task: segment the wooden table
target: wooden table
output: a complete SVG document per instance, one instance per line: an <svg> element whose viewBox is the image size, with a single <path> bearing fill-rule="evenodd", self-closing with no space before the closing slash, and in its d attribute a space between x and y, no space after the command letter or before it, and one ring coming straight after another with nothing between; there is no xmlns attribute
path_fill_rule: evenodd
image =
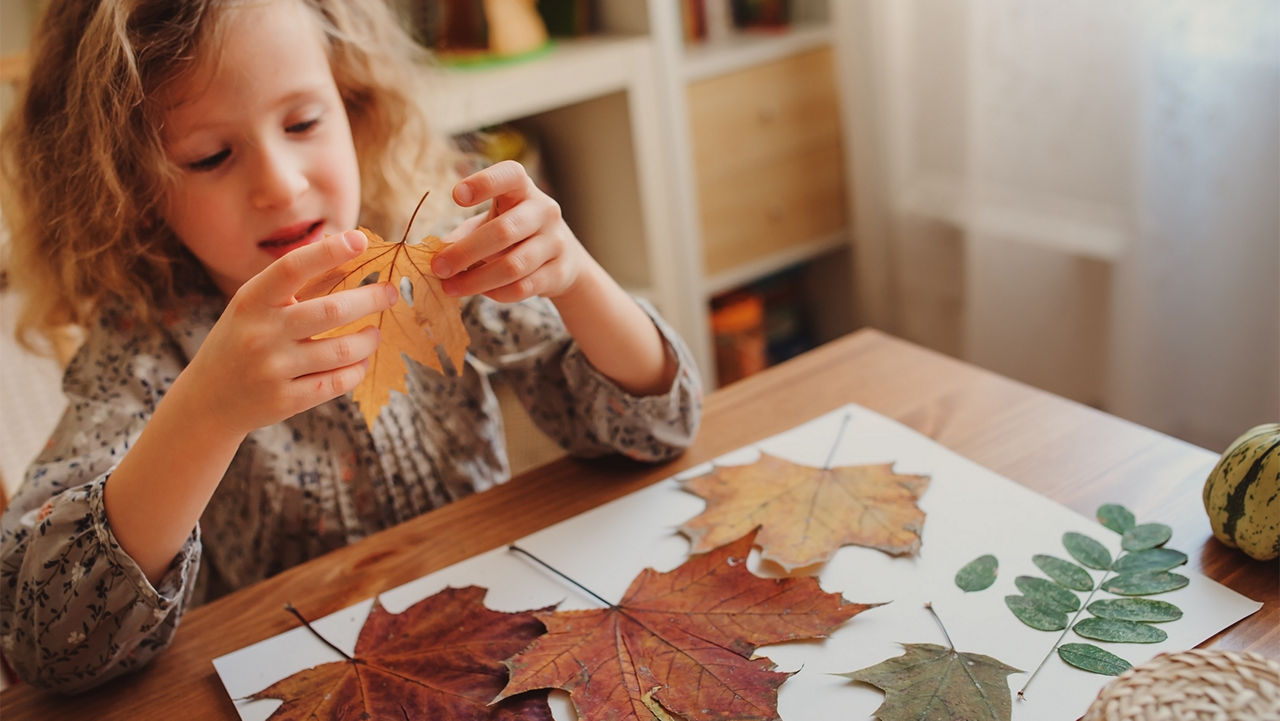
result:
<svg viewBox="0 0 1280 721"><path fill-rule="evenodd" d="M184 721L239 718L211 663L211 659L295 627L296 621L281 609L287 600L320 617L540 529L853 401L901 422L978 463L1090 517L1102 502L1123 503L1141 518L1158 519L1174 527L1173 544L1190 555L1189 567L1265 604L1261 610L1206 642L1210 647L1280 656L1280 590L1277 564L1256 562L1213 541L1200 498L1203 481L1217 457L1211 452L873 331L863 330L709 395L699 439L683 457L662 466L640 466L622 461L588 462L563 459L530 471L497 488L459 501L187 613L172 647L142 671L79 697L59 698L20 685L0 695L0 708L6 721L70 719L170 720L180 708Z"/></svg>

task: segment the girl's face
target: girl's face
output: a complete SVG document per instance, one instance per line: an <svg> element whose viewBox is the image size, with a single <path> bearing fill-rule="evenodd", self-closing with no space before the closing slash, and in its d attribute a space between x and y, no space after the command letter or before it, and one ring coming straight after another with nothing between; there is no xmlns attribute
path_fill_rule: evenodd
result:
<svg viewBox="0 0 1280 721"><path fill-rule="evenodd" d="M354 227L360 208L360 184L356 157L347 116L329 66L322 32L308 10L294 0L273 0L230 7L217 60L202 62L168 91L171 104L165 115L163 133L167 153L179 171L176 186L165 201L164 219L185 246L199 259L220 289L229 296L278 257L330 234Z"/></svg>

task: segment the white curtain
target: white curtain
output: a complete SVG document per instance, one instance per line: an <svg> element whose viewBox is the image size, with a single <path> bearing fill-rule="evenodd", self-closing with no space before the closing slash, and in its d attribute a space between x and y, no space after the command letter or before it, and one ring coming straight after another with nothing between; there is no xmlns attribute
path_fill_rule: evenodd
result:
<svg viewBox="0 0 1280 721"><path fill-rule="evenodd" d="M1280 1L1262 0L836 0L835 11L850 102L860 251L858 275L870 323L1217 451L1252 424L1280 420Z"/></svg>

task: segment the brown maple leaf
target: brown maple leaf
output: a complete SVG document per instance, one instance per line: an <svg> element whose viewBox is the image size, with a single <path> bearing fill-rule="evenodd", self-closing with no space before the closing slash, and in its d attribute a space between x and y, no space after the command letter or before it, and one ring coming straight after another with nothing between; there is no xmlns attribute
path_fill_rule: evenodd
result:
<svg viewBox="0 0 1280 721"><path fill-rule="evenodd" d="M448 358L455 374L461 371L469 338L461 319L459 300L444 293L439 280L430 272L430 261L445 244L438 238L430 235L417 244L387 242L369 229L359 228L368 237L368 247L361 255L308 282L297 295L300 300L319 296L375 282L389 282L400 290L402 299L389 309L331 330L317 337L326 337L352 333L372 323L382 332L379 347L370 358L366 375L353 391L353 396L370 428L393 390L404 392L406 367L401 353L441 373L446 372L441 358Z"/></svg>
<svg viewBox="0 0 1280 721"><path fill-rule="evenodd" d="M677 717L692 721L703 719L777 720L777 689L791 674L772 671L775 665L765 657L751 658L756 647L789 640L824 637L843 621L877 604L848 603L838 594L824 593L813 577L770 579L754 576L745 566L754 538L754 532L726 546L695 556L667 574L645 569L634 580L619 604L606 609L536 613L549 631L507 662L512 677L498 699L542 687L568 690L583 721L620 721Z"/></svg>
<svg viewBox="0 0 1280 721"><path fill-rule="evenodd" d="M826 561L840 546L853 544L874 548L896 555L917 553L925 514L916 504L929 483L929 476L896 474L888 464L817 468L796 464L762 452L758 461L746 465L713 467L712 471L684 482L684 488L707 500L707 510L681 526L680 531L692 539L694 552L714 547L760 525L759 543L763 557L789 570Z"/></svg>
<svg viewBox="0 0 1280 721"><path fill-rule="evenodd" d="M300 671L248 697L252 700L281 699L285 702L269 717L269 721L392 719L399 721L450 719L461 721L552 721L545 693L525 695L500 704L490 705L491 698L504 686L508 675L502 661L544 631L532 612L506 613L492 611L483 605L485 589L473 586L464 588L448 588L409 607L401 614L388 613L376 599L360 632L353 657Z"/></svg>

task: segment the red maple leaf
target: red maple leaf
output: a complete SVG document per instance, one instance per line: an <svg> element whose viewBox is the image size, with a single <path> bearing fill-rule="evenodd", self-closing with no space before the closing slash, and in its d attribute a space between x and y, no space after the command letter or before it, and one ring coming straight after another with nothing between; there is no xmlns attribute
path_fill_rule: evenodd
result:
<svg viewBox="0 0 1280 721"><path fill-rule="evenodd" d="M493 611L483 605L485 589L473 586L459 589L448 588L409 607L402 614L389 613L376 598L357 640L354 657L305 669L250 696L250 700L281 699L285 702L269 717L269 721L387 719L399 721L446 719L462 721L552 721L545 693L527 695L490 706L490 702L508 680L502 660L521 649L544 630L532 612L508 613Z"/></svg>
<svg viewBox="0 0 1280 721"><path fill-rule="evenodd" d="M754 540L754 531L736 541L692 558L671 572L661 573L646 568L634 580L620 603L607 609L535 612L549 632L507 662L512 678L498 699L542 687L568 690L583 721L662 719L678 716L691 721L702 719L777 720L777 689L792 674L776 672L769 658L751 656L758 646L791 640L824 637L846 619L878 604L850 604L838 594L824 593L812 577L773 579L757 577L746 569L747 556Z"/></svg>

